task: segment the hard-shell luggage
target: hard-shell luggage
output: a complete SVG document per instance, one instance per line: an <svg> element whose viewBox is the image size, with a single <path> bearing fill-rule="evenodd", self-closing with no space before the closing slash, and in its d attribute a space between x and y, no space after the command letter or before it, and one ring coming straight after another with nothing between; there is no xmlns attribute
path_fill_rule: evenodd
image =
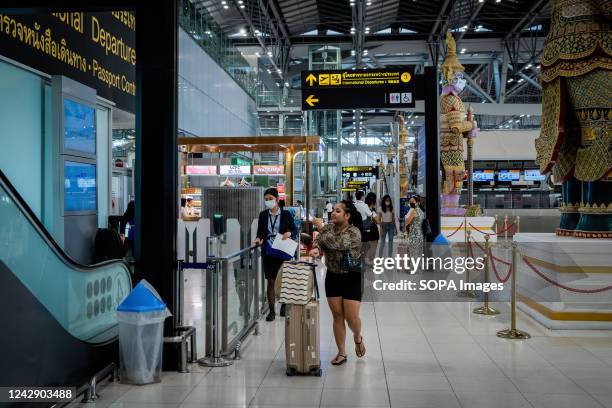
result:
<svg viewBox="0 0 612 408"><path fill-rule="evenodd" d="M313 264L312 269L314 284L314 297L309 300L307 304L303 305L297 304L287 304L285 323L285 337L286 363L287 367L286 372L287 376L300 375L308 375L321 376L320 345L319 320L319 294L315 271L315 267Z"/></svg>

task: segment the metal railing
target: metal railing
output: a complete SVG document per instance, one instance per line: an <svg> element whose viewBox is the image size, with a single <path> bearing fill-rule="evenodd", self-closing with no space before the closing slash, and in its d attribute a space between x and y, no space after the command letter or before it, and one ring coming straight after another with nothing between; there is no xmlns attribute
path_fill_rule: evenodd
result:
<svg viewBox="0 0 612 408"><path fill-rule="evenodd" d="M226 357L234 354L234 359L239 359L242 343L253 331L256 335L258 331L258 321L267 310L267 302L265 296L265 281L262 269L260 265L260 251L258 247L253 246L225 255L221 255L222 244L224 237L207 237L208 254L206 263L185 263L182 267L206 270L205 339L205 357L197 361L202 365L209 366L223 366L233 364Z"/></svg>

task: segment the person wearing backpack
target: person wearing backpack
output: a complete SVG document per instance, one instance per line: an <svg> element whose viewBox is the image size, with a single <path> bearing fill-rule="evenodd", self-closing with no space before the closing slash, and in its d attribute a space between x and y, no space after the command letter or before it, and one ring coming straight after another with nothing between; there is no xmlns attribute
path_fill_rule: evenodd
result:
<svg viewBox="0 0 612 408"><path fill-rule="evenodd" d="M405 227L408 238L408 255L414 258L422 256L424 252L424 245L423 222L425 218L425 214L420 207L420 197L416 196L412 196L409 201L410 209L405 218Z"/></svg>

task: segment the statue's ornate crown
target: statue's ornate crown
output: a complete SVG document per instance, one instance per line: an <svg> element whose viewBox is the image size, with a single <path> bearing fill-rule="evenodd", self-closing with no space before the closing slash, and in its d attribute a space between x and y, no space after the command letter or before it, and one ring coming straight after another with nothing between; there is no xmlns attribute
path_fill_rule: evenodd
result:
<svg viewBox="0 0 612 408"><path fill-rule="evenodd" d="M447 51L445 59L441 67L442 74L444 78L448 83L452 82L453 78L457 72L463 72L465 69L459 61L457 57L456 43L450 31L447 31L445 40L447 47Z"/></svg>

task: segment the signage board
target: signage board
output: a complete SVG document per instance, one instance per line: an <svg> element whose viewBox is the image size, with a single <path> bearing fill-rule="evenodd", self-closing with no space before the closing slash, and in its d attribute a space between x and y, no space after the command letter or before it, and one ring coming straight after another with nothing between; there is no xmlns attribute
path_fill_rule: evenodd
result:
<svg viewBox="0 0 612 408"><path fill-rule="evenodd" d="M283 183L277 183L276 188L279 194L279 200L284 200L286 199L285 188L285 184Z"/></svg>
<svg viewBox="0 0 612 408"><path fill-rule="evenodd" d="M284 166L282 165L254 165L253 168L253 174L256 175L284 175Z"/></svg>
<svg viewBox="0 0 612 408"><path fill-rule="evenodd" d="M302 110L333 109L409 108L415 106L415 99L414 72L412 67L400 67L395 69L345 70L302 71Z"/></svg>
<svg viewBox="0 0 612 408"><path fill-rule="evenodd" d="M214 165L188 165L186 166L185 167L185 174L190 175L217 175L217 167Z"/></svg>
<svg viewBox="0 0 612 408"><path fill-rule="evenodd" d="M251 175L251 167L244 165L219 165L220 169L219 174L222 176L234 176Z"/></svg>
<svg viewBox="0 0 612 408"><path fill-rule="evenodd" d="M524 173L524 179L527 181L544 181L546 178L546 176L541 174L539 170L537 169L526 169Z"/></svg>
<svg viewBox="0 0 612 408"><path fill-rule="evenodd" d="M349 181L346 183L346 187L351 188L368 188L369 186L369 182L367 181Z"/></svg>
<svg viewBox="0 0 612 408"><path fill-rule="evenodd" d="M95 89L98 95L115 103L118 108L135 113L136 73L136 52L135 47L136 25L136 17L133 12L125 11L103 12L51 12L12 14L0 14L0 47L2 55L28 66L50 75L62 75Z"/></svg>
<svg viewBox="0 0 612 408"><path fill-rule="evenodd" d="M342 166L342 173L343 177L373 177L373 166Z"/></svg>

